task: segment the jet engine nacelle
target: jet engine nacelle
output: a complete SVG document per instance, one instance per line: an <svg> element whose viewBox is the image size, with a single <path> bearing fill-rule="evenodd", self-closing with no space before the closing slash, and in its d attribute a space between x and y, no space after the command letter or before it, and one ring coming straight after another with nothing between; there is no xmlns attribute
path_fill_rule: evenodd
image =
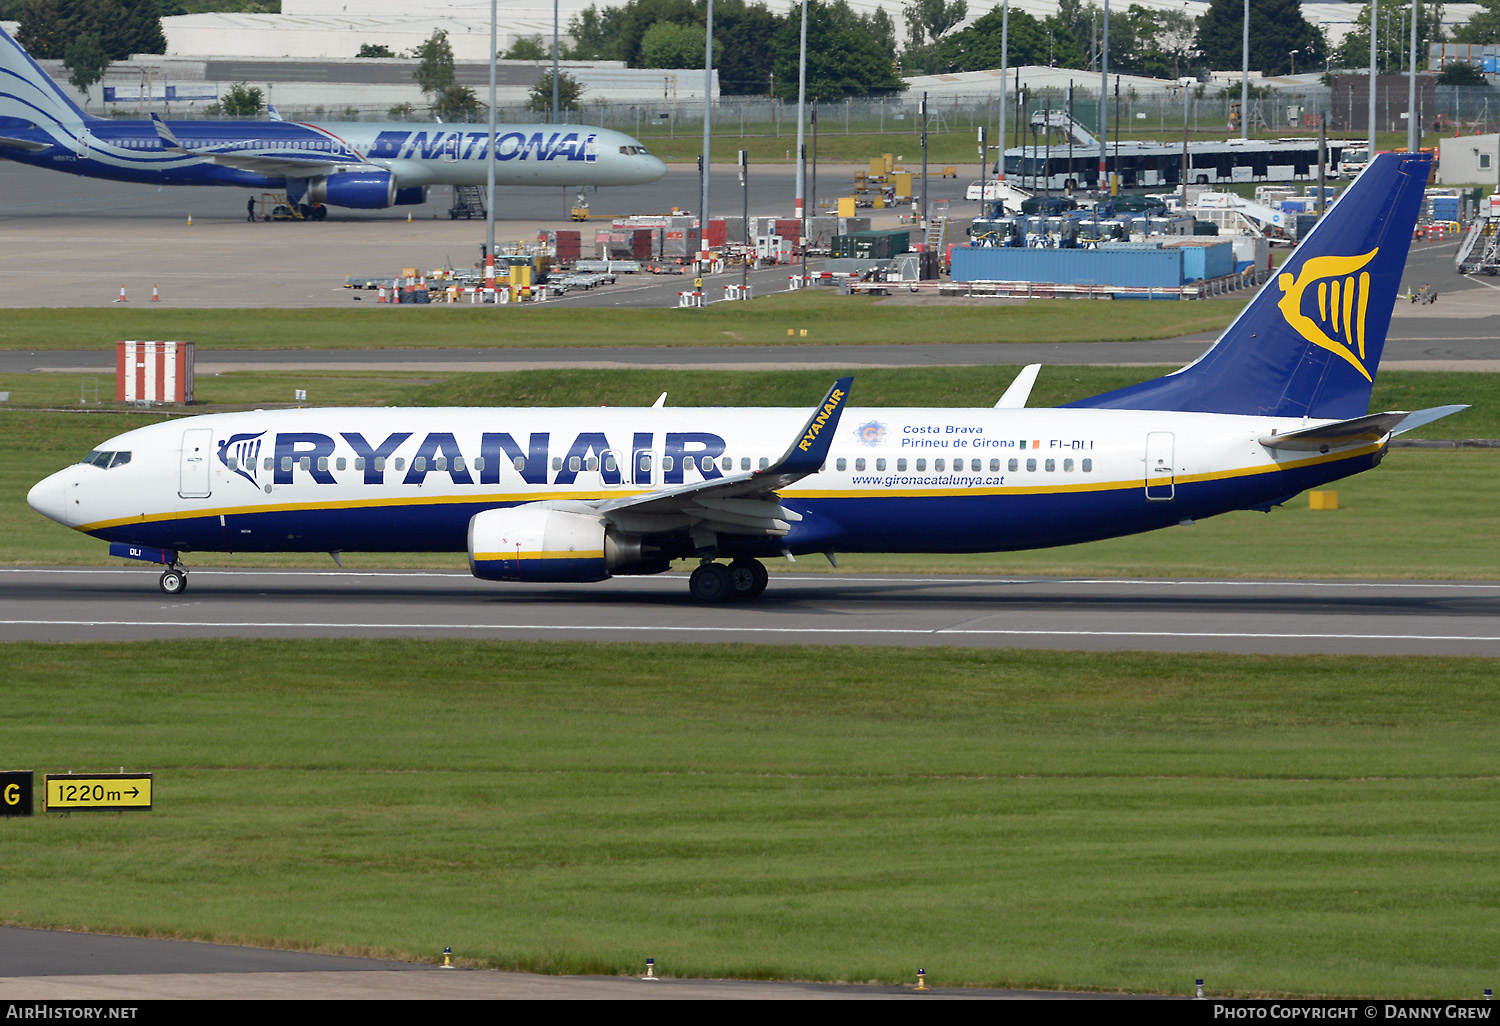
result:
<svg viewBox="0 0 1500 1026"><path fill-rule="evenodd" d="M429 192L429 186L412 186L397 190L394 196L394 205L401 206L412 206L425 204L428 200Z"/></svg>
<svg viewBox="0 0 1500 1026"><path fill-rule="evenodd" d="M478 512L470 521L468 542L471 573L484 580L543 582L596 582L610 577L606 559L606 522L595 513L562 509L539 502L515 507Z"/></svg>
<svg viewBox="0 0 1500 1026"><path fill-rule="evenodd" d="M349 172L314 178L309 182L306 203L320 204L359 209L383 209L394 205L397 192L395 178L390 172Z"/></svg>

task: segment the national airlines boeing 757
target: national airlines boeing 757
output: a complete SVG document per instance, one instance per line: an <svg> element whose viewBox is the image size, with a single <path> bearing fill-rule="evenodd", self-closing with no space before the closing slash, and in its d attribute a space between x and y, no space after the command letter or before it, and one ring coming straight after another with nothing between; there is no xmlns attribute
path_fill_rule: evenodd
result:
<svg viewBox="0 0 1500 1026"><path fill-rule="evenodd" d="M8 34L0 28L0 158L83 176L157 185L231 186L282 192L308 216L322 220L328 206L373 209L424 203L430 185L485 185L490 146L488 126L396 123L298 123L276 120L254 122L102 119L83 112ZM612 130L571 124L510 124L497 126L494 145L497 185L601 186L646 184L663 178L666 166L633 137Z"/></svg>
<svg viewBox="0 0 1500 1026"><path fill-rule="evenodd" d="M188 552L466 550L473 574L494 581L579 582L665 571L674 559L697 559L689 590L701 602L754 597L767 586L766 557L845 552L981 552L1055 546L1157 529L1234 510L1268 510L1303 491L1379 465L1392 436L1465 407L1366 414L1429 166L1428 157L1393 154L1378 156L1205 355L1174 374L1053 409L1024 408L1036 370L1028 367L993 408L851 408L852 378L840 378L813 409L696 407L537 409L319 409L206 415L132 430L100 443L82 462L57 472L30 489L29 505L57 522L111 543L110 554L162 563L161 589L171 595L185 588Z"/></svg>

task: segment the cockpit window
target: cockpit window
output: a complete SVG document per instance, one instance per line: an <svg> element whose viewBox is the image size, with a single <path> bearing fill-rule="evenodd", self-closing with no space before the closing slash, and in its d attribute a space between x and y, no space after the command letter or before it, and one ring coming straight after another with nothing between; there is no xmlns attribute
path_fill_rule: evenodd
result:
<svg viewBox="0 0 1500 1026"><path fill-rule="evenodd" d="M121 466L130 462L132 453L128 451L101 451L97 450L92 452L80 462L104 469Z"/></svg>
<svg viewBox="0 0 1500 1026"><path fill-rule="evenodd" d="M621 154L626 155L649 155L648 151L644 146L638 145L622 145L619 149Z"/></svg>

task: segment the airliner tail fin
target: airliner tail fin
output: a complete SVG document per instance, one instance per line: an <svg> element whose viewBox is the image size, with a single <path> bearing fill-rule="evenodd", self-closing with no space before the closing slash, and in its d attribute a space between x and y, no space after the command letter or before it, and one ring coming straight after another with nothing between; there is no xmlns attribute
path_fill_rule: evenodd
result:
<svg viewBox="0 0 1500 1026"><path fill-rule="evenodd" d="M1074 407L1206 412L1345 420L1365 415L1431 165L1430 155L1379 154L1319 221L1280 269L1201 358L1171 375L1072 403Z"/></svg>

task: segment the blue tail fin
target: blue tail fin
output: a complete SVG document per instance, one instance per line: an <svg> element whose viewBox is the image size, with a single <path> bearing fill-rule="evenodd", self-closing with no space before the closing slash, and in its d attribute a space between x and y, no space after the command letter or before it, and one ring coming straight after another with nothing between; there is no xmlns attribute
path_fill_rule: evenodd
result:
<svg viewBox="0 0 1500 1026"><path fill-rule="evenodd" d="M71 137L84 122L99 120L87 114L42 70L25 50L4 29L0 29L0 121L7 119L37 126L56 136Z"/></svg>
<svg viewBox="0 0 1500 1026"><path fill-rule="evenodd" d="M1374 159L1310 232L1290 258L1202 357L1168 376L1071 403L1071 407L1157 410L1343 419L1365 415L1429 172L1429 155L1381 154Z"/></svg>

